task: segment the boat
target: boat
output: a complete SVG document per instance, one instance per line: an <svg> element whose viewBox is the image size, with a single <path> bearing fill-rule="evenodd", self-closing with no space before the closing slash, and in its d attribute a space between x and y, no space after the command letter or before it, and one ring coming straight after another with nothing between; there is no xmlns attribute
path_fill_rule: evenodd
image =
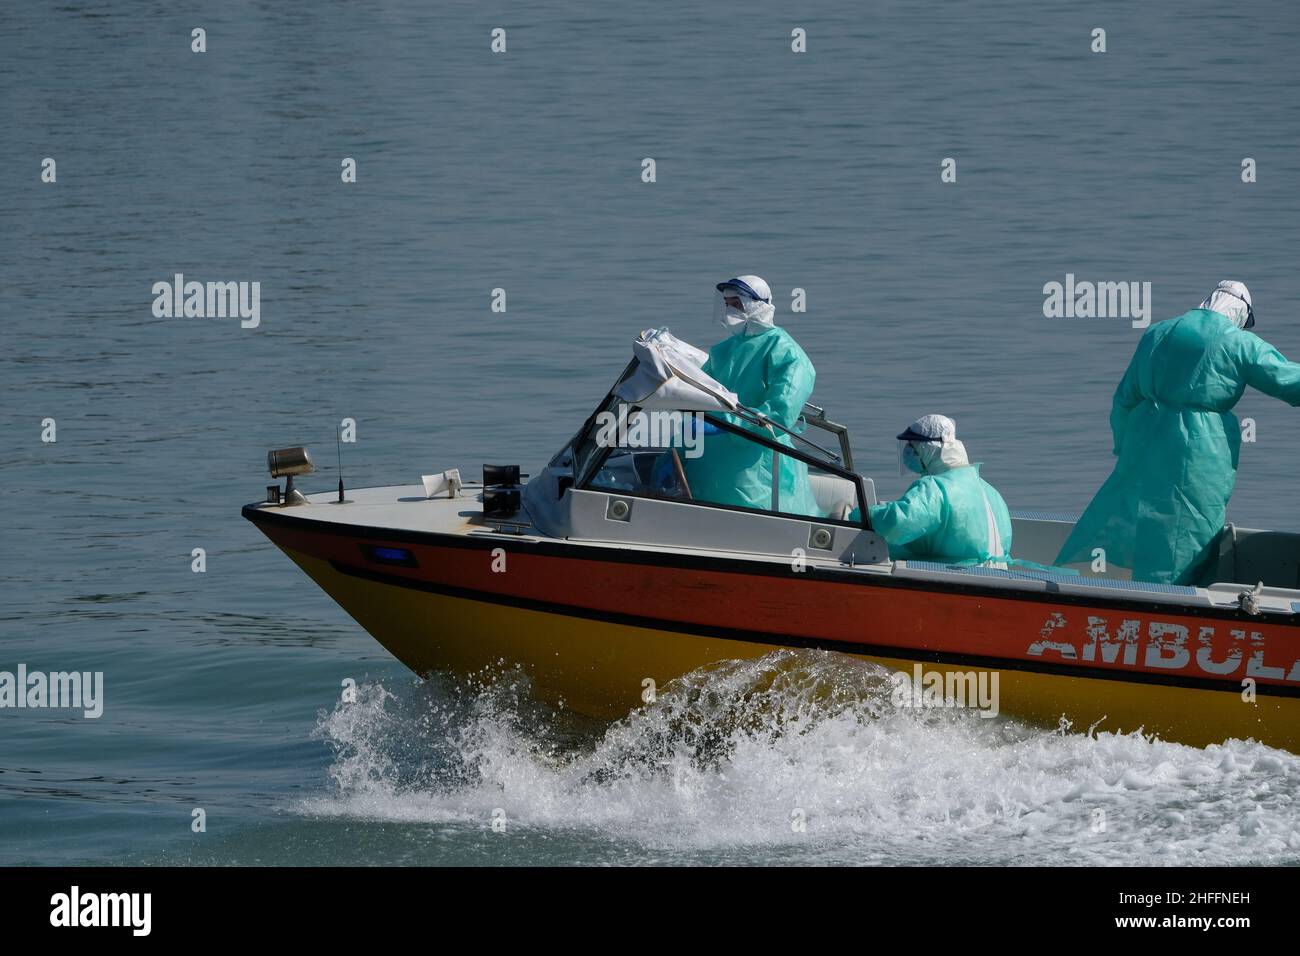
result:
<svg viewBox="0 0 1300 956"><path fill-rule="evenodd" d="M374 638L415 673L479 674L504 663L524 669L538 698L595 717L625 717L673 679L720 661L757 658L781 649L811 648L863 658L945 692L996 674L1000 713L1047 726L1151 735L1200 747L1237 737L1300 753L1300 534L1226 526L1219 538L1215 583L1197 587L1136 582L1122 568L1050 567L1074 523L1070 515L1013 511L1013 563L1007 566L959 566L891 559L887 543L871 529L868 506L876 502L874 480L854 470L848 430L810 403L795 430L782 430L746 407L700 369L704 355L664 330L648 330L634 342L633 358L589 417L539 472L529 478L517 465L484 465L483 481L461 480L459 467L407 484L308 494L292 488L294 476L312 473L310 453L300 447L270 454L271 476L288 478L241 512ZM756 456L789 457L807 467L819 514L783 512L775 480L771 508L749 508L691 497L684 449L692 417L753 446ZM662 440L651 447L610 425L650 414L683 416L682 448Z"/></svg>

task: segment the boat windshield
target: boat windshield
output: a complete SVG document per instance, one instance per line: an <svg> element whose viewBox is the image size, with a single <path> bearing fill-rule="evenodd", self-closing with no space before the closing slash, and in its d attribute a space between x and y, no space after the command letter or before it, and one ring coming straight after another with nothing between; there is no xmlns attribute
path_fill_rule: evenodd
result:
<svg viewBox="0 0 1300 956"><path fill-rule="evenodd" d="M859 502L865 499L860 476L735 423L729 416L688 412L649 412L617 402L593 418L593 425L581 445L588 467L578 472L580 487L600 490L859 525L863 524Z"/></svg>
<svg viewBox="0 0 1300 956"><path fill-rule="evenodd" d="M601 445L599 423L606 414L615 414L620 400L610 392L587 421L571 443L574 449L573 462L573 475L579 480L589 475L596 461L605 450Z"/></svg>
<svg viewBox="0 0 1300 956"><path fill-rule="evenodd" d="M847 428L827 419L822 408L806 403L794 430L758 422L748 410L727 414L685 410L643 409L618 397L616 391L638 366L634 359L557 458L572 448L572 475L578 487L690 501L694 503L841 522L869 528L869 518L861 503L869 500L862 477L854 472Z"/></svg>

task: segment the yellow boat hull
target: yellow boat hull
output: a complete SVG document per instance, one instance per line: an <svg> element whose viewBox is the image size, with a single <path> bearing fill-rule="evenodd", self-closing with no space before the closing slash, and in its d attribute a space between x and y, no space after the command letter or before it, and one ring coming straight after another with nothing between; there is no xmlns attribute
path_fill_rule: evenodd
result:
<svg viewBox="0 0 1300 956"><path fill-rule="evenodd" d="M718 661L756 658L784 648L775 644L728 639L541 610L381 583L341 572L331 563L285 547L284 551L383 646L413 671L474 674L506 664L521 666L529 676L539 698L595 717L618 718L641 705L647 678L660 689L671 680ZM1279 748L1300 752L1300 698L1265 696L1250 702L1238 693L1131 681L998 668L999 708L1002 714L1050 726L1067 717L1075 728L1129 732L1135 729L1199 747L1233 738L1252 738ZM910 675L918 662L929 672L970 674L981 669L899 657L852 655Z"/></svg>

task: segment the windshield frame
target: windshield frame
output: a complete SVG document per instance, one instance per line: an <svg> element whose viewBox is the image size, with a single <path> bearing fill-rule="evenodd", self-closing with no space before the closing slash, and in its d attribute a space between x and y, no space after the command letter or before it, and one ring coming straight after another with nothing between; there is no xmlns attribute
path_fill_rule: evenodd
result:
<svg viewBox="0 0 1300 956"><path fill-rule="evenodd" d="M863 477L836 464L779 443L772 439L740 427L712 413L704 413L705 421L728 432L761 445L780 455L790 457L852 482L856 490L859 514L859 521L792 513L775 510L732 505L692 499L640 490L608 489L592 483L607 459L615 452L625 450L614 446L595 446L593 428L587 427L584 439L590 435L593 446L601 453L590 456L587 466L580 472L575 463L575 487L582 490L609 492L628 497L639 497L770 516L850 527L871 531L870 512ZM614 397L612 389L610 394L588 421L589 426L593 424L598 413L606 408L610 397ZM641 407L627 402L630 415Z"/></svg>

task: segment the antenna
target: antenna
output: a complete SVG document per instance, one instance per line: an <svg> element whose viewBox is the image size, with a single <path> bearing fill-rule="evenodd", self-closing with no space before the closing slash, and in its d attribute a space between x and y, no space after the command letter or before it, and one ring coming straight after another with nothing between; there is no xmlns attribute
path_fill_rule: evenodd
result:
<svg viewBox="0 0 1300 956"><path fill-rule="evenodd" d="M338 484L338 496L336 504L350 503L350 499L345 499L344 484L341 457L341 422L336 428L336 445L339 477Z"/></svg>

